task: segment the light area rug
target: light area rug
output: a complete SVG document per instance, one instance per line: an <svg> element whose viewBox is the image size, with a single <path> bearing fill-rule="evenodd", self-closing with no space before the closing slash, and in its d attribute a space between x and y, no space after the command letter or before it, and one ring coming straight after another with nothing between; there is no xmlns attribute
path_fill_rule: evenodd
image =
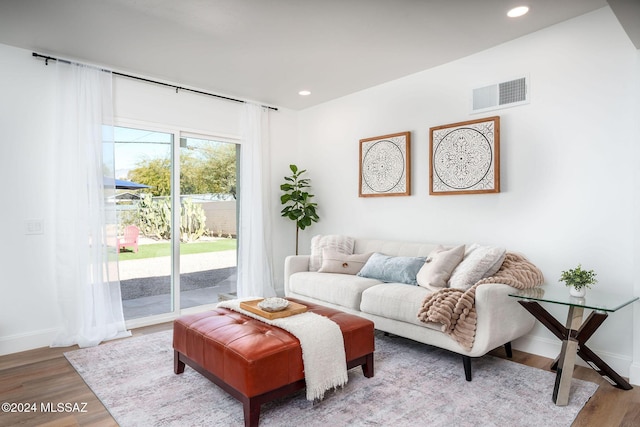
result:
<svg viewBox="0 0 640 427"><path fill-rule="evenodd" d="M491 356L473 359L473 382L465 381L461 357L456 354L401 338L385 336L376 331L375 377L365 378L360 367L349 370L349 382L345 387L326 393L324 400L314 404L306 400L304 390L261 406L260 426L417 426L544 426L569 426L598 387L595 383L572 379L569 405L564 407L554 405L551 398L556 374ZM68 352L65 356L121 426L244 426L242 404L187 366L183 375L173 374L172 331L166 331L112 342L95 347Z"/></svg>

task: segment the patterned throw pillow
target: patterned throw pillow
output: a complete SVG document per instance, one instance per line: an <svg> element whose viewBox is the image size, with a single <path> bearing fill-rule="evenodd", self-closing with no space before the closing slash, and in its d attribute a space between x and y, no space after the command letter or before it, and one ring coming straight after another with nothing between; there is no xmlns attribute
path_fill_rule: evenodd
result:
<svg viewBox="0 0 640 427"><path fill-rule="evenodd" d="M445 248L440 246L432 251L427 258L424 265L417 274L417 283L421 286L431 290L436 291L447 287L449 278L454 270L463 259L465 252L465 245L461 245L453 248Z"/></svg>
<svg viewBox="0 0 640 427"><path fill-rule="evenodd" d="M329 249L324 249L322 257L322 265L318 272L325 273L335 273L355 275L360 271L372 254L373 253L348 255Z"/></svg>
<svg viewBox="0 0 640 427"><path fill-rule="evenodd" d="M311 253L309 261L309 271L318 271L322 265L322 255L324 249L332 249L336 252L351 255L353 252L355 243L355 239L347 236L337 235L315 235L311 241Z"/></svg>

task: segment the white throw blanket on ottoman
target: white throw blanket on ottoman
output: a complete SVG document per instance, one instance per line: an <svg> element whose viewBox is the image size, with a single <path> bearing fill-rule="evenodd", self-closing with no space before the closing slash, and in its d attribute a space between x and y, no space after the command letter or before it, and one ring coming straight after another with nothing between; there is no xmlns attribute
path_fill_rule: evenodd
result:
<svg viewBox="0 0 640 427"><path fill-rule="evenodd" d="M287 317L270 320L240 308L240 301L260 299L257 297L232 300L220 302L217 307L230 309L269 324L285 330L295 336L300 342L302 353L305 374L306 388L306 395L308 400L322 399L327 390L346 384L348 380L343 336L339 326L331 320L323 316L311 312L307 312Z"/></svg>

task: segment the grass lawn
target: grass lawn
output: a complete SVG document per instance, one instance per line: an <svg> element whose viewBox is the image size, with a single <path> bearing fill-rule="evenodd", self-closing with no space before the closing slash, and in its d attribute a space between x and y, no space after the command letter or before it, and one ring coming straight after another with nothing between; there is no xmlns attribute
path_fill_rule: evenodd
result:
<svg viewBox="0 0 640 427"><path fill-rule="evenodd" d="M223 239L203 242L180 243L180 255L233 250L237 248L237 239ZM119 257L120 261L167 256L171 255L171 247L169 242L164 243L158 243L142 245L138 247L139 251L136 253L131 249L127 248L120 252Z"/></svg>

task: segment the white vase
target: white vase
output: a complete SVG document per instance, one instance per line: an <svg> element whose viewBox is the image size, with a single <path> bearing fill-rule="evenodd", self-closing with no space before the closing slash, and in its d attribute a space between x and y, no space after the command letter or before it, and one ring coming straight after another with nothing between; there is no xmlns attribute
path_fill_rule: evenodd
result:
<svg viewBox="0 0 640 427"><path fill-rule="evenodd" d="M569 288L569 291L570 295L576 297L581 298L585 296L586 294L586 287L584 287L580 289L577 289L573 286Z"/></svg>

